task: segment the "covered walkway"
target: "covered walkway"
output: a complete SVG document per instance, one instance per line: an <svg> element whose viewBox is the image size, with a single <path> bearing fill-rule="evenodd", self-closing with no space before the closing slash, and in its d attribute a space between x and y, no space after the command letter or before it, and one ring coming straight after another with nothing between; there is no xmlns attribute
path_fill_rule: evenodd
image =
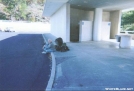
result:
<svg viewBox="0 0 134 91"><path fill-rule="evenodd" d="M118 47L118 43L115 42L115 40L113 40L114 42L103 41L99 42L90 41L86 42L71 43L67 43L67 44L70 49L70 51L66 52L54 52L55 57L56 61L56 73L53 88L51 89L56 90L100 90L98 91L103 90L105 91L106 88L134 88L134 78L133 80L134 74L134 55L133 57L134 51L134 46L131 47L131 49L121 49ZM46 36L52 39L54 39L47 35Z"/></svg>
<svg viewBox="0 0 134 91"><path fill-rule="evenodd" d="M133 57L134 52L134 48L130 49L119 49L117 45L113 43L109 42L85 42L81 43L68 43L68 45L70 49L70 51L66 53L60 53L67 56L65 58L65 56L60 58L56 60L57 64L57 71L54 87L54 89L62 89L81 90L105 90L105 88L134 88L134 79L133 81L134 73L134 55Z"/></svg>

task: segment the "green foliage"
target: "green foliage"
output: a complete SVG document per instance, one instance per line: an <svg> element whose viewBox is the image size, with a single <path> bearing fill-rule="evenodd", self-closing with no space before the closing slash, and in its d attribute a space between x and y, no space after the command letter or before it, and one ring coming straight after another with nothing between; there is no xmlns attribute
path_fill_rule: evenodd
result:
<svg viewBox="0 0 134 91"><path fill-rule="evenodd" d="M125 30L127 31L134 31L134 24L132 25Z"/></svg>
<svg viewBox="0 0 134 91"><path fill-rule="evenodd" d="M134 24L130 24L132 25L129 24L128 25L124 25L122 28L122 31L134 31Z"/></svg>
<svg viewBox="0 0 134 91"><path fill-rule="evenodd" d="M44 1L46 0L0 0L0 4L1 2L4 6L5 4L5 6L4 10L6 14L10 16L10 19L15 18L17 20L24 20L33 21L37 20L35 18L35 14L33 17L33 14L30 14L30 16L28 11L27 13L27 7L31 4L38 4L42 6L44 5Z"/></svg>
<svg viewBox="0 0 134 91"><path fill-rule="evenodd" d="M37 0L37 3L42 4L44 4L45 0Z"/></svg>
<svg viewBox="0 0 134 91"><path fill-rule="evenodd" d="M0 14L0 20L7 20L7 18L5 14L1 13Z"/></svg>
<svg viewBox="0 0 134 91"><path fill-rule="evenodd" d="M123 12L122 17L121 23L122 27L122 30L125 31L134 31L134 10L126 12Z"/></svg>
<svg viewBox="0 0 134 91"><path fill-rule="evenodd" d="M11 17L15 17L17 19L20 17L24 17L26 13L25 11L26 7L27 9L26 0L2 0L2 3L7 7L3 10L5 10L5 12L9 13Z"/></svg>
<svg viewBox="0 0 134 91"><path fill-rule="evenodd" d="M30 21L35 22L35 16L31 16L33 17L30 17Z"/></svg>
<svg viewBox="0 0 134 91"><path fill-rule="evenodd" d="M26 0L26 2L28 5L33 3L44 4L44 2L47 0Z"/></svg>
<svg viewBox="0 0 134 91"><path fill-rule="evenodd" d="M121 24L123 25L132 24L134 23L134 10L132 11L124 12L122 15L122 20Z"/></svg>

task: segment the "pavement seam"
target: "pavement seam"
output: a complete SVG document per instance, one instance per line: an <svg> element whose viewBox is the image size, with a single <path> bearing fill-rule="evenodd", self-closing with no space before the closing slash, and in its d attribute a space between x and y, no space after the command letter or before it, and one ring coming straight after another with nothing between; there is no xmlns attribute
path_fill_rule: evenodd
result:
<svg viewBox="0 0 134 91"><path fill-rule="evenodd" d="M46 88L45 91L51 91L52 89L53 84L54 82L56 69L56 63L55 56L53 52L51 52L52 60L52 66L50 78L49 80ZM45 43L46 41L47 43L47 40L44 35L43 33L42 35Z"/></svg>

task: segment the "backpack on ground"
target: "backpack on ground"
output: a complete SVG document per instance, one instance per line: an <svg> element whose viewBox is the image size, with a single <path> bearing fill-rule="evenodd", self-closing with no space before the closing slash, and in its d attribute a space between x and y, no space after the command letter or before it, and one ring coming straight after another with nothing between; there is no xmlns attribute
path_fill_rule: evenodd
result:
<svg viewBox="0 0 134 91"><path fill-rule="evenodd" d="M61 51L61 47L57 45L55 45L56 52L57 51Z"/></svg>
<svg viewBox="0 0 134 91"><path fill-rule="evenodd" d="M61 46L62 46L63 42L62 38L58 37L60 38L57 38L55 41L56 45Z"/></svg>
<svg viewBox="0 0 134 91"><path fill-rule="evenodd" d="M69 49L66 45L66 43L63 43L62 47L61 45L61 50L60 51L62 52L69 51Z"/></svg>
<svg viewBox="0 0 134 91"><path fill-rule="evenodd" d="M69 51L69 49L66 44L65 42L64 44L62 38L57 38L55 41L56 45L55 46L56 51L61 51L62 52Z"/></svg>

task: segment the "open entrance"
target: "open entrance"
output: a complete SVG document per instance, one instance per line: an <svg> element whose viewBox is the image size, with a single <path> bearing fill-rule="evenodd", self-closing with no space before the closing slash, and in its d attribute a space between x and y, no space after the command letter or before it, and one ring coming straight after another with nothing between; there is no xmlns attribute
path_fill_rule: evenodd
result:
<svg viewBox="0 0 134 91"><path fill-rule="evenodd" d="M73 25L73 23L70 27L70 41L73 42L79 42L79 25Z"/></svg>
<svg viewBox="0 0 134 91"><path fill-rule="evenodd" d="M73 8L71 6L70 11L70 41L72 42L87 41L92 41L93 33L93 25L94 15L94 11L86 10L79 9ZM101 29L102 28L101 30L103 30L99 33L101 33L101 40L109 40L110 38L110 29L111 25L110 18L110 12L103 11L102 23L101 27L102 25Z"/></svg>
<svg viewBox="0 0 134 91"><path fill-rule="evenodd" d="M80 33L81 35L80 28L80 22L83 21L93 21L93 11L86 10L82 9L79 9L72 7L70 9L70 41L73 42L77 42L81 41L81 38Z"/></svg>
<svg viewBox="0 0 134 91"><path fill-rule="evenodd" d="M121 24L120 34L122 35L123 34L131 35L131 36L134 41L134 20L133 15L134 17L134 9L128 9L126 10L122 10Z"/></svg>

